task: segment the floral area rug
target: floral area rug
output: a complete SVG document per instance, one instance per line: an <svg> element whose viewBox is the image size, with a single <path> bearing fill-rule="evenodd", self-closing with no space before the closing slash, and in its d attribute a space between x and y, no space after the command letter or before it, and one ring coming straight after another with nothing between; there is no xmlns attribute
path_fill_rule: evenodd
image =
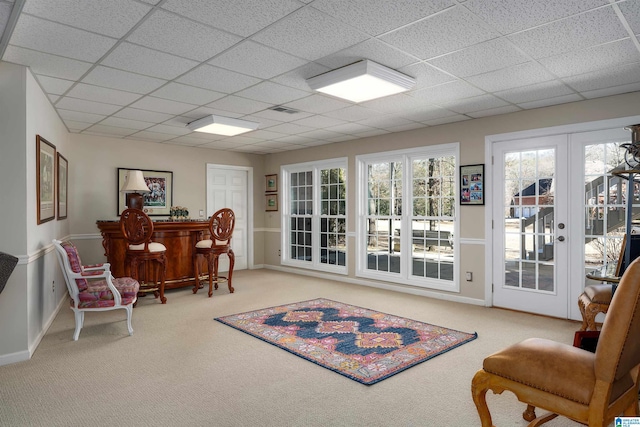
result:
<svg viewBox="0 0 640 427"><path fill-rule="evenodd" d="M477 333L466 333L322 298L216 318L220 322L237 329L363 384L371 385L477 338Z"/></svg>

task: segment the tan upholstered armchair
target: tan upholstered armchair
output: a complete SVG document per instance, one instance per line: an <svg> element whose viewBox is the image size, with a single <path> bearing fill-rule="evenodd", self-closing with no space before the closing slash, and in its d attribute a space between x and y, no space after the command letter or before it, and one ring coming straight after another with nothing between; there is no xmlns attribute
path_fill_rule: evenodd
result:
<svg viewBox="0 0 640 427"><path fill-rule="evenodd" d="M638 385L640 362L640 259L636 259L625 272L615 293L603 325L595 354L569 345L544 339L532 338L506 348L484 359L483 368L476 373L472 381L472 393L483 427L492 427L492 420L486 401L487 390L500 394L505 390L513 392L521 402L528 404L527 410L522 414L524 419L531 422L528 426L538 426L560 415L590 426L607 426L618 415L638 416ZM552 412L537 418L534 411L537 406Z"/></svg>

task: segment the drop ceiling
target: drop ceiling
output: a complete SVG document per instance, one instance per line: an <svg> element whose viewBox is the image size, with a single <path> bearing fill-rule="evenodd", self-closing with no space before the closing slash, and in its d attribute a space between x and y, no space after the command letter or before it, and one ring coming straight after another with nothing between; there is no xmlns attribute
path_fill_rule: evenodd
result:
<svg viewBox="0 0 640 427"><path fill-rule="evenodd" d="M170 144L262 154L279 152L426 127L640 90L640 0L273 0L0 0L0 53L2 60L29 67L70 132ZM305 79L363 59L369 59L416 78L418 84L409 92L357 104L312 92ZM191 132L185 124L210 114L260 122L259 129L234 138Z"/></svg>

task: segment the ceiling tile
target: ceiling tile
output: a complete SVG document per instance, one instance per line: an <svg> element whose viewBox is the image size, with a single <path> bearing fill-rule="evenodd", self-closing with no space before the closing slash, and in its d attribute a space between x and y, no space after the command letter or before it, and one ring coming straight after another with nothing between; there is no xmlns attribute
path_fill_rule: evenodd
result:
<svg viewBox="0 0 640 427"><path fill-rule="evenodd" d="M622 85L611 87L590 91L581 92L583 93L581 94L587 98L595 98L614 95L631 92L640 91L640 83L634 83L630 84Z"/></svg>
<svg viewBox="0 0 640 427"><path fill-rule="evenodd" d="M301 98L308 96L311 93L288 87L267 81L263 82L244 90L237 92L237 95L247 98L265 102L274 105L279 105Z"/></svg>
<svg viewBox="0 0 640 427"><path fill-rule="evenodd" d="M115 45L116 39L110 38L27 15L21 14L10 39L10 44L17 46L74 59L93 62L97 61Z"/></svg>
<svg viewBox="0 0 640 427"><path fill-rule="evenodd" d="M333 69L339 68L359 61L363 59L368 59L386 66L393 69L397 69L407 65L416 63L418 59L386 44L379 40L374 38L355 45L348 48L316 60L316 62Z"/></svg>
<svg viewBox="0 0 640 427"><path fill-rule="evenodd" d="M308 91L311 89L305 80L331 70L327 67L322 66L316 63L311 62L294 70L271 79L273 82L298 89Z"/></svg>
<svg viewBox="0 0 640 427"><path fill-rule="evenodd" d="M368 108L358 105L352 105L352 106L337 110L324 113L324 115L349 121L357 121L366 119L375 116L383 114L382 112Z"/></svg>
<svg viewBox="0 0 640 427"><path fill-rule="evenodd" d="M572 52L568 52L555 56L542 59L538 61L550 71L558 76L563 77L581 74L601 69L640 61L640 53L633 43L630 39L623 40Z"/></svg>
<svg viewBox="0 0 640 427"><path fill-rule="evenodd" d="M347 121L320 115L315 115L310 117L298 120L292 123L319 129L335 126L342 124L347 123Z"/></svg>
<svg viewBox="0 0 640 427"><path fill-rule="evenodd" d="M160 10L156 10L153 14L142 23L127 39L128 41L161 51L198 61L205 61L222 52L242 40L240 37L218 30L171 13Z"/></svg>
<svg viewBox="0 0 640 427"><path fill-rule="evenodd" d="M165 133L169 134L183 136L181 135L186 135L192 133L192 131L185 127L170 126L168 125L160 124L148 128L145 130L152 132Z"/></svg>
<svg viewBox="0 0 640 427"><path fill-rule="evenodd" d="M363 132L359 132L354 135L356 135L361 138L370 137L386 134L388 134L391 132L381 129L371 129L373 130Z"/></svg>
<svg viewBox="0 0 640 427"><path fill-rule="evenodd" d="M609 69L605 69L577 76L565 78L564 81L573 88L580 92L589 91L640 82L640 63L633 64L616 67Z"/></svg>
<svg viewBox="0 0 640 427"><path fill-rule="evenodd" d="M378 35L428 16L452 6L454 3L450 0L417 1L413 0L396 0L392 2L385 0L315 0L312 6L362 31L372 35Z"/></svg>
<svg viewBox="0 0 640 427"><path fill-rule="evenodd" d="M243 117L243 114L206 107L200 107L195 109L181 114L182 117L189 119L187 123L194 120L199 119L205 116L210 115L217 115L229 117L234 118L238 118Z"/></svg>
<svg viewBox="0 0 640 427"><path fill-rule="evenodd" d="M87 128L92 125L90 124L92 123L87 123L70 120L64 120L64 123L71 132L78 132Z"/></svg>
<svg viewBox="0 0 640 427"><path fill-rule="evenodd" d="M186 72L197 65L197 62L182 58L162 52L157 51L125 42L116 47L102 62L102 64L123 70L159 78L168 79L172 79Z"/></svg>
<svg viewBox="0 0 640 427"><path fill-rule="evenodd" d="M442 106L450 110L461 114L505 106L509 104L508 103L492 95L486 94L479 96L460 100L452 102L443 102Z"/></svg>
<svg viewBox="0 0 640 427"><path fill-rule="evenodd" d="M409 94L402 93L361 103L362 105L368 108L388 113L395 113L415 108L424 105L424 100L415 97L409 96Z"/></svg>
<svg viewBox="0 0 640 427"><path fill-rule="evenodd" d="M121 106L101 103L97 102L73 98L65 96L58 101L56 105L57 108L101 115L108 115L112 114L121 108Z"/></svg>
<svg viewBox="0 0 640 427"><path fill-rule="evenodd" d="M155 91L151 94L152 96L187 103L201 105L207 104L223 97L227 95L222 93L177 83L171 82Z"/></svg>
<svg viewBox="0 0 640 427"><path fill-rule="evenodd" d="M258 128L257 130L251 132L251 136L258 139L267 140L272 140L280 138L287 136L286 134Z"/></svg>
<svg viewBox="0 0 640 427"><path fill-rule="evenodd" d="M472 112L466 113L469 116L475 118L485 117L506 114L514 112L521 111L521 108L511 105L501 107L493 108Z"/></svg>
<svg viewBox="0 0 640 427"><path fill-rule="evenodd" d="M98 122L104 119L105 117L104 115L94 114L86 112L80 111L75 111L58 108L57 110L61 118L66 121L69 120L93 124Z"/></svg>
<svg viewBox="0 0 640 427"><path fill-rule="evenodd" d="M401 126L412 124L413 122L402 117L390 115L385 115L381 116L378 116L363 120L358 122L358 124L377 128L382 129L386 129L390 127Z"/></svg>
<svg viewBox="0 0 640 427"><path fill-rule="evenodd" d="M256 41L299 57L314 60L326 56L331 53L359 43L368 38L365 34L322 13L312 8L307 7L299 10L289 15L252 37Z"/></svg>
<svg viewBox="0 0 640 427"><path fill-rule="evenodd" d="M581 96L576 94L567 95L535 101L527 102L519 104L517 105L522 108L527 109L539 108L548 106L580 101L584 99Z"/></svg>
<svg viewBox="0 0 640 427"><path fill-rule="evenodd" d="M106 125L98 124L88 128L84 131L82 133L96 134L110 136L114 136L121 137L130 135L138 131L135 129L128 129L120 127L104 126Z"/></svg>
<svg viewBox="0 0 640 427"><path fill-rule="evenodd" d="M291 135L278 139L277 141L288 145L293 144L303 144L308 143L312 141L312 139L308 138L299 134L297 135Z"/></svg>
<svg viewBox="0 0 640 427"><path fill-rule="evenodd" d="M607 7L571 17L529 30L509 36L514 43L534 58L541 58L612 41L627 37L627 33L611 7Z"/></svg>
<svg viewBox="0 0 640 427"><path fill-rule="evenodd" d="M66 79L75 80L79 78L90 69L91 65L90 63L60 57L44 53L36 52L31 50L9 45L6 50L2 60L30 67L32 71L36 74L44 75Z"/></svg>
<svg viewBox="0 0 640 427"><path fill-rule="evenodd" d="M60 96L57 95L47 94L47 96L52 104L54 104L59 100Z"/></svg>
<svg viewBox="0 0 640 427"><path fill-rule="evenodd" d="M120 127L124 128L140 130L149 128L153 124L142 121L128 119L117 117L112 117L105 118L100 124L116 127Z"/></svg>
<svg viewBox="0 0 640 427"><path fill-rule="evenodd" d="M456 6L436 15L399 29L380 37L384 41L423 59L427 59L469 46L497 37L498 33L486 26L483 22L461 6Z"/></svg>
<svg viewBox="0 0 640 427"><path fill-rule="evenodd" d="M0 34L2 34L3 33L10 16L13 8L13 4L11 3L0 2Z"/></svg>
<svg viewBox="0 0 640 427"><path fill-rule="evenodd" d="M36 77L45 92L49 94L53 94L60 95L65 93L74 83L74 81L61 79L40 75L36 75Z"/></svg>
<svg viewBox="0 0 640 427"><path fill-rule="evenodd" d="M263 110L272 106L272 104L270 104L258 101L231 95L230 95L208 104L207 107L244 114L251 114Z"/></svg>
<svg viewBox="0 0 640 427"><path fill-rule="evenodd" d="M405 118L417 122L424 122L429 120L457 115L457 113L451 111L440 107L427 107L408 112L402 115Z"/></svg>
<svg viewBox="0 0 640 427"><path fill-rule="evenodd" d="M124 108L113 115L117 117L149 123L158 123L163 122L173 117L173 115L163 113L144 110L139 109L135 108Z"/></svg>
<svg viewBox="0 0 640 427"><path fill-rule="evenodd" d="M503 34L509 34L556 20L608 4L608 0L529 0L525 1L517 0L469 0L464 5Z"/></svg>
<svg viewBox="0 0 640 427"><path fill-rule="evenodd" d="M101 102L109 104L114 104L124 106L129 104L140 98L143 95L123 91L80 83L79 83L66 94L68 97L78 98L87 100L100 99Z"/></svg>
<svg viewBox="0 0 640 427"><path fill-rule="evenodd" d="M251 41L247 41L229 49L209 62L212 65L260 78L267 79L286 72L304 65L306 61Z"/></svg>
<svg viewBox="0 0 640 427"><path fill-rule="evenodd" d="M343 134L337 132L331 131L324 129L316 129L309 132L300 133L299 136L308 138L313 139L326 139L339 137L343 135Z"/></svg>
<svg viewBox="0 0 640 427"><path fill-rule="evenodd" d="M166 143L175 144L189 146L200 146L207 143L212 141L208 141L189 135L184 136L180 136L169 141Z"/></svg>
<svg viewBox="0 0 640 427"><path fill-rule="evenodd" d="M618 4L619 7L622 12L624 17L630 26L635 35L640 35L640 1L636 0L629 0L631 1L622 2Z"/></svg>
<svg viewBox="0 0 640 427"><path fill-rule="evenodd" d="M134 103L129 107L145 110L177 115L194 109L198 106L193 105L170 100L148 96L145 97Z"/></svg>
<svg viewBox="0 0 640 427"><path fill-rule="evenodd" d="M444 102L481 95L485 92L463 81L459 80L421 90L412 92L410 96L434 104L438 104Z"/></svg>
<svg viewBox="0 0 640 427"><path fill-rule="evenodd" d="M561 82L556 80L520 87L503 91L496 92L495 95L515 104L520 104L533 101L565 95L574 94L576 93Z"/></svg>
<svg viewBox="0 0 640 427"><path fill-rule="evenodd" d="M159 142L166 141L173 138L175 136L170 134L153 132L145 131L141 131L131 135L126 139L137 139L155 142Z"/></svg>
<svg viewBox="0 0 640 427"><path fill-rule="evenodd" d="M203 23L243 36L249 36L303 6L294 0L216 0L214 6L210 0L191 0L187 2L180 0L168 0L161 7L169 10Z"/></svg>
<svg viewBox="0 0 640 427"><path fill-rule="evenodd" d="M338 109L344 108L352 105L351 103L342 101L337 99L319 94L313 94L313 95L300 99L286 103L284 106L290 108L318 114L320 114Z"/></svg>
<svg viewBox="0 0 640 427"><path fill-rule="evenodd" d="M526 63L517 65L500 70L466 78L466 80L470 83L486 91L490 92L504 90L551 80L555 77L536 62L528 62Z"/></svg>
<svg viewBox="0 0 640 427"><path fill-rule="evenodd" d="M373 130L373 128L369 126L362 125L354 122L344 124L328 128L327 129L335 132L348 134L368 132Z"/></svg>
<svg viewBox="0 0 640 427"><path fill-rule="evenodd" d="M268 128L270 131L275 132L291 135L312 131L313 129L312 127L304 126L291 123L284 123Z"/></svg>
<svg viewBox="0 0 640 427"><path fill-rule="evenodd" d="M180 77L177 81L183 83L228 94L235 92L256 84L260 82L259 79L242 74L211 66L205 64L191 71Z"/></svg>
<svg viewBox="0 0 640 427"><path fill-rule="evenodd" d="M468 116L462 115L454 115L456 116L451 116L425 121L424 123L430 126L434 126L446 124L450 123L454 123L472 119Z"/></svg>
<svg viewBox="0 0 640 427"><path fill-rule="evenodd" d="M142 94L146 94L156 89L166 83L166 80L145 76L129 72L101 66L96 66L81 82L95 85Z"/></svg>
<svg viewBox="0 0 640 427"><path fill-rule="evenodd" d="M488 41L445 55L429 61L430 64L459 77L466 77L497 70L521 63L528 62L529 58L506 39L502 38Z"/></svg>
<svg viewBox="0 0 640 427"><path fill-rule="evenodd" d="M120 39L132 28L150 11L152 7L129 0L58 0L54 1L48 0L29 0L24 3L23 12L43 18L89 31Z"/></svg>
<svg viewBox="0 0 640 427"><path fill-rule="evenodd" d="M247 115L242 117L243 119L260 123L260 129L263 129L287 122L295 120L292 116L299 118L305 117L311 115L310 113L298 113L293 115L285 114L271 110L264 110L252 115Z"/></svg>
<svg viewBox="0 0 640 427"><path fill-rule="evenodd" d="M425 63L419 63L398 69L399 71L416 79L416 84L413 90L417 90L456 80L456 78L439 70L436 69L430 65Z"/></svg>
<svg viewBox="0 0 640 427"><path fill-rule="evenodd" d="M385 129L393 133L424 128L426 127L423 123L409 122L408 124L404 125L396 126L392 126Z"/></svg>

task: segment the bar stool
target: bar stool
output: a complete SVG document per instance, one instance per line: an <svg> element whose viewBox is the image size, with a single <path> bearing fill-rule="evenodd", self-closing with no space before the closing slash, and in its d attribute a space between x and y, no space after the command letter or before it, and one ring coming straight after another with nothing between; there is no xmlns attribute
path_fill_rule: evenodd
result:
<svg viewBox="0 0 640 427"><path fill-rule="evenodd" d="M166 248L163 244L151 241L151 237L153 233L154 229L153 223L148 215L141 210L129 208L123 211L120 218L120 224L122 233L128 242L125 258L125 269L126 275L132 277L140 282L140 292L153 292L156 299L160 297L162 304L166 304L166 299L164 295L166 270ZM153 281L151 284L147 282L148 262L153 262ZM139 280L138 276L141 265L144 269L144 283ZM159 287L156 283L160 282Z"/></svg>
<svg viewBox="0 0 640 427"><path fill-rule="evenodd" d="M230 208L223 208L214 213L209 221L210 239L201 240L196 243L194 257L195 285L193 289L193 294L197 293L199 286L200 276L198 262L198 255L202 255L207 260L209 280L209 291L208 296L211 297L213 292L213 285L215 281L215 289L218 289L218 283L227 281L230 293L234 292L232 285L232 277L235 260L235 256L231 246L231 241L232 235L235 225L235 214ZM219 256L222 254L227 254L229 258L229 270L228 277L218 276L218 268Z"/></svg>

